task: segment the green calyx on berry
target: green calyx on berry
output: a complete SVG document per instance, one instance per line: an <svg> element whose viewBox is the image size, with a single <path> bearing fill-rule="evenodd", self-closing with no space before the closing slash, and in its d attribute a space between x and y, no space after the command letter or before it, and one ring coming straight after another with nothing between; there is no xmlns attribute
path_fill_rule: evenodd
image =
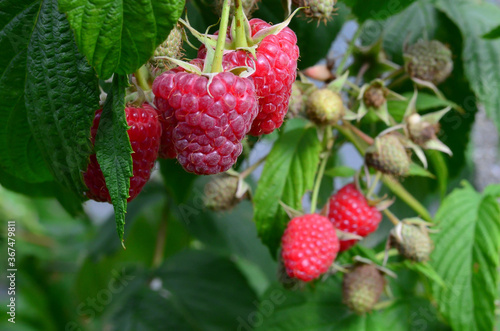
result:
<svg viewBox="0 0 500 331"><path fill-rule="evenodd" d="M249 188L245 182L237 176L227 173L217 175L205 185L204 191L205 195L203 200L206 207L215 211L228 210L232 208L244 198Z"/></svg>
<svg viewBox="0 0 500 331"><path fill-rule="evenodd" d="M406 48L404 54L405 64L405 68L409 75L413 78L438 84L447 79L453 70L453 65L452 54L449 48L437 40L427 41L421 40L416 43Z"/></svg>
<svg viewBox="0 0 500 331"><path fill-rule="evenodd" d="M337 0L293 0L294 4L299 7L303 7L303 11L306 17L315 19L319 21L326 21L330 20L337 10L334 6L336 5Z"/></svg>
<svg viewBox="0 0 500 331"><path fill-rule="evenodd" d="M376 266L369 264L356 264L350 271L344 275L343 282L343 302L353 311L357 314L361 315L372 310L375 305L379 300L385 286L385 279L382 273Z"/></svg>
<svg viewBox="0 0 500 331"><path fill-rule="evenodd" d="M340 94L328 88L321 88L314 91L308 96L306 106L307 117L316 124L321 125L334 125L341 119L345 112L345 110L342 98Z"/></svg>
<svg viewBox="0 0 500 331"><path fill-rule="evenodd" d="M358 97L359 103L359 107L357 113L352 116L346 117L346 119L355 119L359 121L364 116L370 111L374 112L385 124L390 125L391 121L391 117L388 110L387 100L407 100L404 97L386 88L383 81L379 79L377 79L367 84L363 85L360 90Z"/></svg>
<svg viewBox="0 0 500 331"><path fill-rule="evenodd" d="M450 111L450 107L423 115L417 114L416 105L417 93L416 90L409 104L404 116L404 129L406 135L412 143L425 149L433 149L452 155L452 153L448 146L447 146L436 137L439 132L440 126L439 122L444 115ZM412 145L411 147L415 149Z"/></svg>
<svg viewBox="0 0 500 331"><path fill-rule="evenodd" d="M407 219L402 221L394 228L390 231L390 245L398 250L401 255L410 260L418 262L423 262L428 261L433 249L433 242L429 235L429 233L424 221L417 218L415 219Z"/></svg>
<svg viewBox="0 0 500 331"><path fill-rule="evenodd" d="M190 26L189 22L179 18L180 23L191 32L193 36L205 45L208 51L215 48L219 39L222 37L224 51L235 50L245 50L251 53L255 56L255 52L261 41L268 36L278 34L289 25L291 20L300 9L295 10L286 20L282 22L263 29L259 31L252 36L250 24L244 12L242 6L238 6L242 2L238 2L236 5L234 17L230 26L228 39L225 34L226 28L222 34L222 25L220 26L219 31L221 34L217 35L202 34Z"/></svg>
<svg viewBox="0 0 500 331"><path fill-rule="evenodd" d="M368 148L365 155L365 164L383 173L398 176L404 176L408 174L410 166L410 158L401 140L400 136L396 133L390 133L376 138L373 145Z"/></svg>

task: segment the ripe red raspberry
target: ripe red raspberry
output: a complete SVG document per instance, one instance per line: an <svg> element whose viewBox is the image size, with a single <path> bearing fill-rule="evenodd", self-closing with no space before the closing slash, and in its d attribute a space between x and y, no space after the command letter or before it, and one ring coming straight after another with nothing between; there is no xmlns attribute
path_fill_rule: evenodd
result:
<svg viewBox="0 0 500 331"><path fill-rule="evenodd" d="M339 249L339 243L335 229L332 224L327 218L317 214L311 214L293 218L288 224L286 229L282 238L282 257L288 276L300 279L304 281L311 281L327 271L335 259Z"/></svg>
<svg viewBox="0 0 500 331"><path fill-rule="evenodd" d="M214 174L228 170L236 161L242 150L241 141L249 130L258 110L258 104L253 83L250 79L240 77L228 72L216 73L208 86L209 78L191 73L170 71L162 74L154 81L153 90L156 99L156 103L163 113L164 120L168 122L168 127L173 129L170 136L163 141L169 144L168 150L173 154L172 143L179 162L187 171L205 175Z"/></svg>
<svg viewBox="0 0 500 331"><path fill-rule="evenodd" d="M328 217L332 222L335 227L339 230L365 237L376 230L382 218L381 214L374 206L370 206L362 193L358 191L355 185L352 183L343 187L333 196L329 199L329 208ZM340 240L340 251L345 251L355 244L358 240Z"/></svg>
<svg viewBox="0 0 500 331"><path fill-rule="evenodd" d="M169 104L166 99L155 97L154 103L158 111L159 119L162 129L162 134L159 153L159 157L165 159L176 158L176 153L172 137L173 131L178 122L175 118L174 109ZM156 78L154 86L157 88L162 85L166 75ZM195 65L202 69L203 67L203 61L199 59L195 59L189 62ZM169 71L175 73L184 72L183 67L175 67ZM153 86L153 91L156 89Z"/></svg>
<svg viewBox="0 0 500 331"><path fill-rule="evenodd" d="M266 37L260 42L256 52L256 59L249 53L241 50L237 51L229 52L224 55L225 65L225 70L235 67L242 66L255 67L255 73L251 76L254 80L256 91L259 98L259 113L254 121L249 134L256 136L270 133L281 126L287 111L291 93L292 85L296 78L297 62L299 55L299 49L297 45L297 38L294 32L290 28L286 27L276 35L270 35ZM260 19L251 19L250 22L252 38L261 30L272 26ZM198 57L204 58L207 53L203 45L198 52Z"/></svg>
<svg viewBox="0 0 500 331"><path fill-rule="evenodd" d="M130 127L127 131L132 148L134 152L132 155L133 163L133 175L130 179L129 197L126 201L130 201L138 195L150 177L151 172L158 154L161 134L161 128L156 110L145 102L140 109L129 105L125 110L127 123ZM96 158L96 154L90 155L90 163L84 175L84 180L89 190L86 194L88 198L98 201L106 201L111 203L109 192L106 186L104 177ZM96 111L91 132L91 136L92 144L94 144L101 115L102 109Z"/></svg>

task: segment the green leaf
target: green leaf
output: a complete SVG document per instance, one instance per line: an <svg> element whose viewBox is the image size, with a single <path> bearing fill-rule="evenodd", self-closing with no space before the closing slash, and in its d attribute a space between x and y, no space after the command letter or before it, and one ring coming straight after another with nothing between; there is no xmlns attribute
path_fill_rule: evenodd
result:
<svg viewBox="0 0 500 331"><path fill-rule="evenodd" d="M254 217L259 235L264 243L269 247L272 255L276 256L282 234L289 218L280 205L280 201L295 209L302 210L301 200L307 190L312 189L316 168L319 161L321 147L315 128L299 128L284 133L277 141L267 158L254 198L254 204L255 212Z"/></svg>
<svg viewBox="0 0 500 331"><path fill-rule="evenodd" d="M500 25L498 26L482 36L483 38L488 39L496 39L500 38Z"/></svg>
<svg viewBox="0 0 500 331"><path fill-rule="evenodd" d="M217 330L236 330L242 318L244 319L257 309L258 302L255 294L242 274L230 260L205 251L186 251L176 255L169 259L154 274L161 279L163 290L168 291L171 301L175 303L177 309L191 325L190 330L204 330L208 331Z"/></svg>
<svg viewBox="0 0 500 331"><path fill-rule="evenodd" d="M191 173L186 172L179 164L176 159L161 159L160 162L160 170L163 177L166 189L169 194L174 200L178 204L184 203L192 189L193 183L197 176Z"/></svg>
<svg viewBox="0 0 500 331"><path fill-rule="evenodd" d="M500 206L493 196L479 194L467 183L464 188L454 190L443 202L435 217L439 232L432 237L435 244L435 249L431 256L431 264L446 284L445 288L433 284L433 291L440 311L450 324L454 330L493 330L495 315L495 300L498 296L497 288L498 280L498 271L500 256Z"/></svg>
<svg viewBox="0 0 500 331"><path fill-rule="evenodd" d="M352 313L342 302L342 285L339 279L331 277L327 281L315 284L314 289L310 287L302 291L294 291L286 290L279 286L271 287L261 300L260 312L263 318L263 323L258 319L249 318L245 321L249 327L255 327L256 331L278 330L283 331L294 331L298 330L317 331L350 330L355 331L383 331L387 330L402 331L418 331L426 329L431 330L445 330L437 318L436 313L430 302L422 298L411 296L398 299L387 308L380 310L376 310L361 316Z"/></svg>
<svg viewBox="0 0 500 331"><path fill-rule="evenodd" d="M435 176L426 169L419 165L413 162L410 165L408 176L419 176L424 177L435 178Z"/></svg>
<svg viewBox="0 0 500 331"><path fill-rule="evenodd" d="M498 19L500 16L500 8L492 4L484 2L474 2L463 0L438 0L437 5L458 27L461 31L464 43L463 48L463 60L465 72L473 90L481 103L483 103L487 113L500 131L500 92L498 88L500 84L500 64L498 60L500 57L500 40L486 40L480 37L498 25Z"/></svg>
<svg viewBox="0 0 500 331"><path fill-rule="evenodd" d="M91 154L90 129L99 100L98 82L93 70L87 63L86 59L78 53L69 25L64 14L60 13L57 8L57 1L43 1L27 50L27 69L25 97L28 118L34 138L48 163L55 178L69 190L80 196L85 190L82 175L87 166L89 155Z"/></svg>
<svg viewBox="0 0 500 331"><path fill-rule="evenodd" d="M128 128L125 113L125 90L128 84L127 76L115 75L113 79L113 84L103 108L95 141L95 148L97 160L104 176L107 188L108 188L114 209L117 229L120 240L123 241L125 219L125 215L127 207L127 198L129 197L130 179L133 174L133 166L131 153L133 152L127 132Z"/></svg>
<svg viewBox="0 0 500 331"><path fill-rule="evenodd" d="M429 263L425 262L423 263L419 263L407 260L404 260L403 265L408 269L413 270L423 275L431 280L437 285L442 287L446 286L443 280L440 276Z"/></svg>
<svg viewBox="0 0 500 331"><path fill-rule="evenodd" d="M325 171L325 175L327 175L333 177L343 177L347 178L355 176L356 170L346 166L336 166L338 167L331 168Z"/></svg>
<svg viewBox="0 0 500 331"><path fill-rule="evenodd" d="M390 57L392 61L399 63L403 62L402 53L405 44L411 44L423 37L433 39L437 25L437 12L431 2L431 0L424 0L422 1L417 1L412 4L403 11L394 16L387 18L387 16L381 18L387 21L368 21L364 26L364 30L361 36L364 45L372 44L383 35L383 47ZM379 5L382 3L372 1L371 4L375 5ZM360 5L368 3L365 1L360 1ZM384 1L388 4L394 1Z"/></svg>
<svg viewBox="0 0 500 331"><path fill-rule="evenodd" d="M24 101L24 90L26 74L27 47L31 37L40 6L40 1L24 1L12 3L4 1L0 3L0 16L2 21L0 31L0 98L1 102L0 107L0 149L0 168L9 174L29 183L40 183L52 180L52 176L44 161L41 153L29 128Z"/></svg>
<svg viewBox="0 0 500 331"><path fill-rule="evenodd" d="M160 325L162 329L166 330L187 331L193 330L191 326L186 320L181 311L172 299L162 295L157 291L152 291L148 286L143 286L130 296L112 317L112 330L121 331L134 331L138 330L145 331L156 331Z"/></svg>
<svg viewBox="0 0 500 331"><path fill-rule="evenodd" d="M384 1L379 2L375 1L351 0L347 0L346 3L348 6L352 7L352 13L357 17L360 22L363 22L369 19L376 20L385 20L389 17L394 15L400 12L413 3L415 0Z"/></svg>
<svg viewBox="0 0 500 331"><path fill-rule="evenodd" d="M448 170L444 156L441 152L434 150L427 150L426 152L429 163L433 171L436 175L439 191L441 195L443 199L447 192L449 175Z"/></svg>
<svg viewBox="0 0 500 331"><path fill-rule="evenodd" d="M135 71L151 57L155 48L167 38L169 32L180 16L184 7L185 1L181 0L167 0L159 1L143 0L139 1L129 0L97 1L83 0L60 0L60 9L68 15L71 26L75 33L77 43L81 52L85 55L91 64L96 70L100 78L107 79L114 73L129 74Z"/></svg>

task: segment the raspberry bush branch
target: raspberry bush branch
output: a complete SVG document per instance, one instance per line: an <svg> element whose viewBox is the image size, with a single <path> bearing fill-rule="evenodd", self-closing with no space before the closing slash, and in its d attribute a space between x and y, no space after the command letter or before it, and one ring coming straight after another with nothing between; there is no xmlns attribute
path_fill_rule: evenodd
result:
<svg viewBox="0 0 500 331"><path fill-rule="evenodd" d="M312 193L311 198L311 203L310 214L316 212L319 192L328 160L330 156L334 141L333 139L332 126L325 126L323 134L324 134L323 141L323 149L321 157L321 161L318 167L317 173Z"/></svg>

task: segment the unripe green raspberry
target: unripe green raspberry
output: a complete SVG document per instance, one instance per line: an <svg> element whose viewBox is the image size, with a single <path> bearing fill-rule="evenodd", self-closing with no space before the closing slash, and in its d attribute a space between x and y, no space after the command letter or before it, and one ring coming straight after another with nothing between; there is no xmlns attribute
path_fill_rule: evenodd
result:
<svg viewBox="0 0 500 331"><path fill-rule="evenodd" d="M374 306L378 301L384 289L385 284L385 280L382 274L375 266L367 264L358 264L353 270L344 275L343 284L343 302L353 311L358 314L363 314L372 310Z"/></svg>
<svg viewBox="0 0 500 331"><path fill-rule="evenodd" d="M397 135L391 134L387 134L380 137L376 138L374 144L367 149L365 156L365 160L366 164L383 173L400 176L404 176L409 172L410 164L410 159L403 145Z"/></svg>
<svg viewBox="0 0 500 331"><path fill-rule="evenodd" d="M230 209L236 205L243 198L237 198L236 195L238 187L239 178L235 176L224 174L214 176L214 178L205 185L204 193L205 193L204 199L204 203L207 208L217 211Z"/></svg>
<svg viewBox="0 0 500 331"><path fill-rule="evenodd" d="M297 84L296 82L292 85L292 89L291 96L289 102L289 106L288 110L287 115L290 118L294 118L300 115L300 114L304 114L305 112L306 107L302 90Z"/></svg>
<svg viewBox="0 0 500 331"><path fill-rule="evenodd" d="M433 248L433 243L425 228L416 225L408 224L402 222L395 227L395 228L391 230L390 237L390 242L393 247L396 247L400 254L406 258L418 262L428 261Z"/></svg>
<svg viewBox="0 0 500 331"><path fill-rule="evenodd" d="M308 118L315 123L321 125L333 125L337 123L345 113L342 97L337 93L327 88L322 88L316 90L309 95L306 106Z"/></svg>
<svg viewBox="0 0 500 331"><path fill-rule="evenodd" d="M452 53L447 47L437 40L427 41L422 40L408 47L404 53L405 61L405 69L411 77L416 78L438 84L446 80L452 71L453 67Z"/></svg>
<svg viewBox="0 0 500 331"><path fill-rule="evenodd" d="M160 73L171 69L175 67L176 65L169 61L165 59L154 59L154 57L160 56L166 56L177 59L181 59L184 54L182 46L183 42L183 29L181 25L177 24L170 32L166 40L155 49L153 56L153 58L150 59L149 64L151 70L155 76Z"/></svg>
<svg viewBox="0 0 500 331"><path fill-rule="evenodd" d="M378 109L379 108L386 102L386 93L383 87L374 86L370 86L364 93L363 98L363 100L366 106Z"/></svg>
<svg viewBox="0 0 500 331"><path fill-rule="evenodd" d="M331 18L332 14L335 12L335 8L336 0L293 0L294 4L299 7L307 7L303 10L307 17L310 17L316 19L325 21Z"/></svg>

